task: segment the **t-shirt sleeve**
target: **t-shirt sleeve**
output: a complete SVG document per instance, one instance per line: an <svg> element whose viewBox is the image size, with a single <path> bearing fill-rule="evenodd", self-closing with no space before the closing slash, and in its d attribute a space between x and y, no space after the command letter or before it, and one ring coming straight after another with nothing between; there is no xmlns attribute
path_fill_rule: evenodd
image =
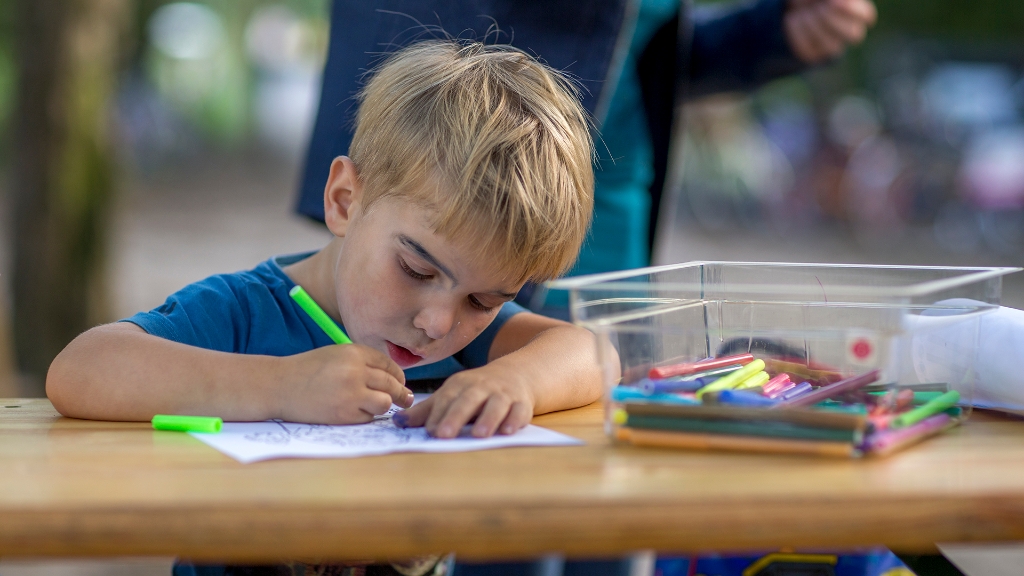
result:
<svg viewBox="0 0 1024 576"><path fill-rule="evenodd" d="M454 356L465 368L475 368L487 364L489 352L494 339L501 328L511 317L527 310L514 302L506 302L490 325L468 345Z"/></svg>
<svg viewBox="0 0 1024 576"><path fill-rule="evenodd" d="M230 276L222 275L211 277L187 286L168 297L162 305L148 312L141 312L121 321L134 323L150 334L177 342L212 350L227 352L240 352L247 341L250 327L250 307L245 303L247 293L243 282Z"/></svg>

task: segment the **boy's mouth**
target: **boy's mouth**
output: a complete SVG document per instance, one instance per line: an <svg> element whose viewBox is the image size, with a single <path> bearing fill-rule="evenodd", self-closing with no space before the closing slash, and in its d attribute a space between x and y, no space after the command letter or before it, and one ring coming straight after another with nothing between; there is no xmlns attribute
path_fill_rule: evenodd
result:
<svg viewBox="0 0 1024 576"><path fill-rule="evenodd" d="M416 364L423 360L423 357L417 355L405 348L388 341L384 341L386 342L389 354L393 361L401 367L405 368Z"/></svg>

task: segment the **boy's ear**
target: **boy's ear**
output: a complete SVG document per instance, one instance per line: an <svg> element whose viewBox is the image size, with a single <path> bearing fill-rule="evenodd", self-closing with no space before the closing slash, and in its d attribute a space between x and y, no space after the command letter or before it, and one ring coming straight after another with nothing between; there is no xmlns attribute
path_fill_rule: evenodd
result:
<svg viewBox="0 0 1024 576"><path fill-rule="evenodd" d="M333 160L324 193L324 206L325 222L329 230L336 236L344 236L350 222L362 199L362 184L355 166L351 159L346 156L339 156Z"/></svg>

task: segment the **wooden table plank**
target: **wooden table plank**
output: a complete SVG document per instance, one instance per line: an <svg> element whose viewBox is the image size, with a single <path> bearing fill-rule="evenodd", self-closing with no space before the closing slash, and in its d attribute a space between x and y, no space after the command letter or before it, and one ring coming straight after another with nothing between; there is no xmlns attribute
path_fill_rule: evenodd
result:
<svg viewBox="0 0 1024 576"><path fill-rule="evenodd" d="M455 454L400 454L356 459L280 460L242 465L184 434L152 431L146 424L94 422L60 418L46 400L0 400L0 556L171 555L211 560L270 561L284 558L385 559L439 551L456 551L462 558L514 558L561 550L573 556L605 555L650 548L676 552L794 546L839 547L880 544L907 551L932 550L935 541L992 541L1024 539L1024 421L977 412L964 427L890 459L851 461L803 457L685 452L611 445L603 435L598 405L536 418L535 423L587 440L587 446L507 449Z"/></svg>

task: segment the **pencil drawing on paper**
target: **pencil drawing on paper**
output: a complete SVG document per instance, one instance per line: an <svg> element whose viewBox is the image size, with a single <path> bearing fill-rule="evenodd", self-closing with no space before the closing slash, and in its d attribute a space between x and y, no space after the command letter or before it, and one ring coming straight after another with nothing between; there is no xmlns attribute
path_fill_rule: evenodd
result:
<svg viewBox="0 0 1024 576"><path fill-rule="evenodd" d="M395 446L405 444L415 440L426 440L426 433L422 428L406 429L396 427L391 418L396 409L392 409L388 413L375 417L373 421L363 425L347 426L334 426L318 424L303 424L289 423L278 420L271 421L277 426L277 430L250 433L243 437L248 441L272 445L286 445L296 442L352 447L365 446Z"/></svg>
<svg viewBox="0 0 1024 576"><path fill-rule="evenodd" d="M439 439L431 437L423 427L411 428L398 428L391 418L400 409L393 407L389 412L375 417L370 423L351 425L328 425L290 422L279 420L256 422L226 422L219 434L192 433L193 437L244 463L276 458L307 458L350 457L380 455L398 452L456 452L518 446L559 446L580 444L580 441L556 432L530 425L513 435L473 439L467 426L458 437L453 439Z"/></svg>

